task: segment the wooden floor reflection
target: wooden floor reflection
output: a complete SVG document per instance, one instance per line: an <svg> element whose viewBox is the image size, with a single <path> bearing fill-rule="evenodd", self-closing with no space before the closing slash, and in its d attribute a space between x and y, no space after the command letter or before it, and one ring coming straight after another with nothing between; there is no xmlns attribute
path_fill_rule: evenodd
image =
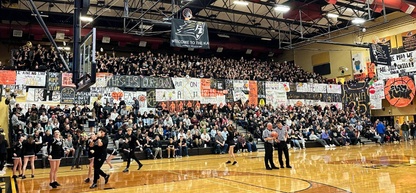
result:
<svg viewBox="0 0 416 193"><path fill-rule="evenodd" d="M40 169L36 170L35 178L19 179L17 181L19 192L81 192L96 191L115 192L213 192L217 193L252 192L273 192L332 193L352 192L363 193L381 192L385 193L404 192L416 192L416 145L408 144L387 145L383 146L369 145L337 148L336 150L325 150L321 148L312 148L304 150L290 151L292 169L282 169L269 171L264 169L263 152L255 153L245 153L237 154L238 164L234 166L224 164L228 159L227 155L211 155L179 158L175 159L143 160L144 167L138 172L136 164L132 165L129 173L122 173L126 163L115 164L115 170L111 172L110 182L104 186L103 180L99 181L99 188L89 190L89 184L82 182L86 177L87 168L71 171L69 167L60 168L58 181L63 185L53 190L48 185L48 169ZM108 168L106 164L103 168L108 172ZM277 152L275 152L275 163L277 160Z"/></svg>

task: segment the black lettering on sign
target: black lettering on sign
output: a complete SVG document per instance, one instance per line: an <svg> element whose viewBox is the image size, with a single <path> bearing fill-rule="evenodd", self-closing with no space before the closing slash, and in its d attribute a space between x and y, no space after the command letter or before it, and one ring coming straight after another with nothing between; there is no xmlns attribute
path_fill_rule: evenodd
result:
<svg viewBox="0 0 416 193"><path fill-rule="evenodd" d="M61 94L61 103L72 104L75 102L75 98L76 94L75 88L71 87L64 87L63 89L62 87Z"/></svg>
<svg viewBox="0 0 416 193"><path fill-rule="evenodd" d="M174 89L174 85L172 80L171 78L155 77L142 77L141 86L141 88L159 89Z"/></svg>
<svg viewBox="0 0 416 193"><path fill-rule="evenodd" d="M91 96L89 92L77 92L76 94L74 103L81 105L85 105L85 104L89 105L90 103L90 96Z"/></svg>
<svg viewBox="0 0 416 193"><path fill-rule="evenodd" d="M389 93L391 99L396 98L402 98L411 99L410 93L413 91L406 85L391 85Z"/></svg>

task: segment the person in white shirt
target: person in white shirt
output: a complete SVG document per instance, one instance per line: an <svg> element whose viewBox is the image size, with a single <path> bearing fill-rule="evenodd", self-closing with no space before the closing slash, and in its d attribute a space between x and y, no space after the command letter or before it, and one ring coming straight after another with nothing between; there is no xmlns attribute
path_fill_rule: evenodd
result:
<svg viewBox="0 0 416 193"><path fill-rule="evenodd" d="M111 111L110 118L111 120L115 121L119 114L117 112L115 108L112 113Z"/></svg>
<svg viewBox="0 0 416 193"><path fill-rule="evenodd" d="M207 146L210 144L211 136L210 138L209 133L208 135L205 129L203 132L203 134L201 134L202 145L203 143L205 148Z"/></svg>
<svg viewBox="0 0 416 193"><path fill-rule="evenodd" d="M183 121L184 125L184 126L187 130L191 124L191 122L188 116L189 115L185 115L185 117Z"/></svg>
<svg viewBox="0 0 416 193"><path fill-rule="evenodd" d="M186 133L185 135L184 130L180 130L180 131L177 138L180 139L181 136L183 136L183 139L186 139Z"/></svg>

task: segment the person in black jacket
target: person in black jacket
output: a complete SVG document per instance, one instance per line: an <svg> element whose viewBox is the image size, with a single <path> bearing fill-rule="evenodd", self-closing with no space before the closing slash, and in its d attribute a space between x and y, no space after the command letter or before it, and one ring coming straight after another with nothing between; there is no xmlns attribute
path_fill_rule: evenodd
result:
<svg viewBox="0 0 416 193"><path fill-rule="evenodd" d="M127 161L127 165L124 171L122 172L127 172L129 171L130 161L132 157L138 164L139 165L138 170L140 170L143 165L138 159L135 155L135 151L137 146L140 146L139 140L137 138L132 132L132 128L128 128L127 130L127 134L125 135L125 139L128 140L129 147L129 151L122 151L124 152L128 152Z"/></svg>
<svg viewBox="0 0 416 193"><path fill-rule="evenodd" d="M163 158L162 151L162 144L160 140L160 138L158 135L155 138L154 142L153 140L153 148L155 152L154 155L154 159L157 159L157 155L159 154L161 159Z"/></svg>
<svg viewBox="0 0 416 193"><path fill-rule="evenodd" d="M23 171L22 179L24 179L26 178L25 173L27 166L29 159L31 163L31 173L32 171L31 177L34 178L34 173L35 169L34 162L36 158L35 153L36 145L33 136L29 136L23 143L23 154L24 158Z"/></svg>
<svg viewBox="0 0 416 193"><path fill-rule="evenodd" d="M105 180L105 184L107 184L109 179L110 175L103 172L101 169L102 166L107 157L107 153L108 139L107 134L106 136L107 130L104 128L100 128L98 133L97 134L97 140L94 145L94 177L93 184L89 187L92 189L97 187L97 182L101 175L102 176L103 176Z"/></svg>
<svg viewBox="0 0 416 193"><path fill-rule="evenodd" d="M73 146L75 149L74 157L72 162L71 171L76 165L76 168L80 168L79 163L80 165L81 157L80 159L83 149L83 148L85 145L86 137L82 135L82 131L78 129L74 132L76 133L73 138Z"/></svg>
<svg viewBox="0 0 416 193"><path fill-rule="evenodd" d="M0 133L0 175L4 175L6 173L2 170L4 169L4 165L6 162L6 158L8 145L8 141L4 139L6 138L5 137L4 135Z"/></svg>
<svg viewBox="0 0 416 193"><path fill-rule="evenodd" d="M96 137L95 133L90 133L90 136L88 140L87 139L86 148L87 152L89 161L88 174L87 178L83 181L86 183L89 183L91 178L92 178L91 176L93 172L94 160L94 153L95 153L94 149L94 145L97 139L97 135Z"/></svg>
<svg viewBox="0 0 416 193"><path fill-rule="evenodd" d="M60 133L57 129L55 132L54 130L54 137L52 142L48 144L47 150L48 152L48 157L50 164L50 183L49 185L53 188L58 188L56 187L61 185L57 182L57 172L62 158L64 153L63 146L63 141L60 137Z"/></svg>

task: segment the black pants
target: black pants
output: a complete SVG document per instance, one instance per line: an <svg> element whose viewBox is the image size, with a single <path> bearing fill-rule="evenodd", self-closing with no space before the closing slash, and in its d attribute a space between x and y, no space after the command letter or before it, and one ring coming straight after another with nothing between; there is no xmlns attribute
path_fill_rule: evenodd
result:
<svg viewBox="0 0 416 193"><path fill-rule="evenodd" d="M139 165L141 165L141 163L135 155L135 150L133 149L131 150L129 151L131 152L126 153L127 159L127 164L126 168L129 168L131 160L132 157L138 164Z"/></svg>
<svg viewBox="0 0 416 193"><path fill-rule="evenodd" d="M6 162L6 155L8 154L4 153L1 153L0 156L0 171L3 170L4 166Z"/></svg>
<svg viewBox="0 0 416 193"><path fill-rule="evenodd" d="M100 177L100 174L102 177L106 177L108 175L104 173L101 169L102 166L106 159L105 157L95 157L94 160L94 178L93 183L97 183L97 182Z"/></svg>
<svg viewBox="0 0 416 193"><path fill-rule="evenodd" d="M282 167L284 166L283 163L282 153L284 153L286 161L286 166L290 166L289 159L289 154L287 144L285 141L280 141L280 143L278 143L278 157L280 166Z"/></svg>
<svg viewBox="0 0 416 193"><path fill-rule="evenodd" d="M265 151L265 155L264 160L266 169L267 168L271 168L275 167L273 160L273 145L270 143L266 142L264 143Z"/></svg>

